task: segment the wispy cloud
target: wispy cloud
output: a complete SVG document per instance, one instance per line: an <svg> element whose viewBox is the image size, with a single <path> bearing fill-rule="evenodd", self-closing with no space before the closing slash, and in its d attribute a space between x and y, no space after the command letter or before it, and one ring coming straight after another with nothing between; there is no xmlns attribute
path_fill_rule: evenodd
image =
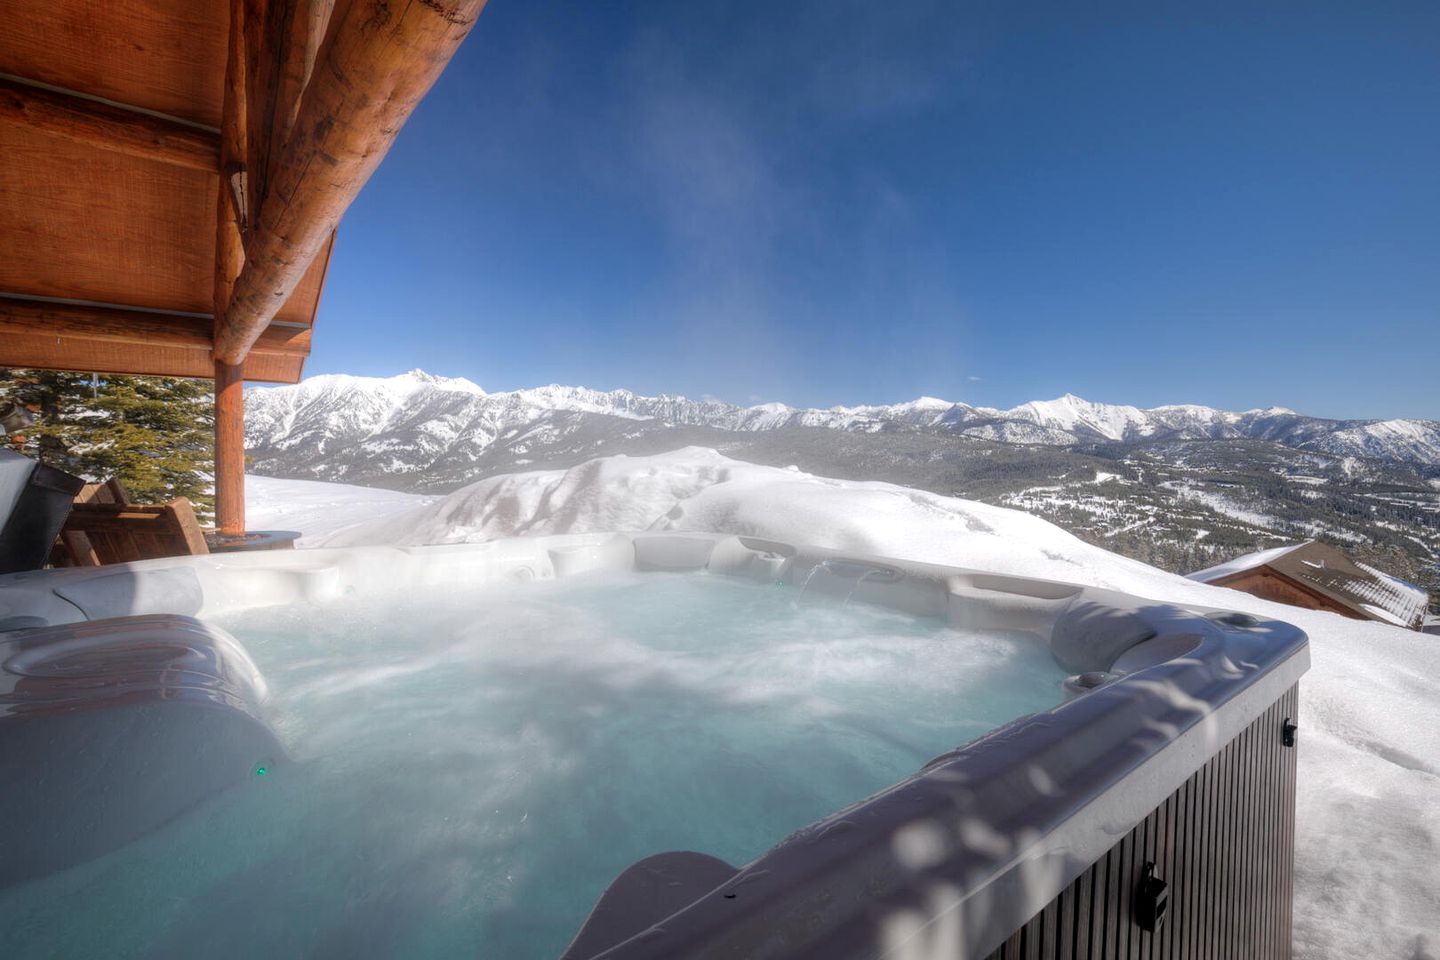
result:
<svg viewBox="0 0 1440 960"><path fill-rule="evenodd" d="M922 4L898 16L863 4L802 2L781 12L779 26L737 37L720 49L699 49L681 26L648 28L619 56L625 103L617 109L632 190L663 232L666 266L647 293L645 310L666 326L663 335L686 355L689 375L731 367L727 382L701 377L735 396L814 378L831 357L845 357L889 327L919 324L925 330L952 329L963 312L941 242L925 235L924 213L887 172L845 157L846 145L878 123L912 117L958 94L953 75L965 58L939 49L925 30L936 12ZM965 358L931 353L922 359L925 380L955 367ZM943 352L953 353L959 340L949 337ZM830 278L817 291L815 276Z"/></svg>

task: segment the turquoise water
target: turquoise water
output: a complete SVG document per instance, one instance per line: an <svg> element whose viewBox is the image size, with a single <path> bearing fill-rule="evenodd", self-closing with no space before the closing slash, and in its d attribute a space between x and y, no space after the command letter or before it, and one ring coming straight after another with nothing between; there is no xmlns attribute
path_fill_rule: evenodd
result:
<svg viewBox="0 0 1440 960"><path fill-rule="evenodd" d="M655 575L538 583L379 603L359 601L257 610L218 621L246 645L271 686L266 712L292 758L108 857L0 893L5 957L553 958L563 949L609 881L638 858L669 849L699 850L740 866L798 828L913 773L928 759L1018 716L1057 704L1063 674L1034 639L959 632L934 621L718 576Z"/></svg>

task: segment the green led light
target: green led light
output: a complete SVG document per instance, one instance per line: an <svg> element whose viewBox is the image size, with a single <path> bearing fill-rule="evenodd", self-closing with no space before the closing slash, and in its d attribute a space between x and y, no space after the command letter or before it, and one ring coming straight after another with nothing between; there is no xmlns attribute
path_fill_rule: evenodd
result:
<svg viewBox="0 0 1440 960"><path fill-rule="evenodd" d="M255 768L254 772L257 777L265 777L269 769L264 765L260 765Z"/></svg>

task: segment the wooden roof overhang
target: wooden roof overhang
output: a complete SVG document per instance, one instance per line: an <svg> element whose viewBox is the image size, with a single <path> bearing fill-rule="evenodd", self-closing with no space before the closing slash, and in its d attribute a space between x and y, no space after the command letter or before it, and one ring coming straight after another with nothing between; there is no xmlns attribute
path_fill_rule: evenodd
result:
<svg viewBox="0 0 1440 960"><path fill-rule="evenodd" d="M296 382L302 373L338 222L475 22L486 0L7 0L0 36L0 366L215 378L217 519L222 531L243 528L243 380Z"/></svg>
<svg viewBox="0 0 1440 960"><path fill-rule="evenodd" d="M229 0L112 0L103 4L80 0L10 0L0 38L0 353L4 365L195 377L213 377L212 363L217 192L220 186L220 142L229 24ZM294 382L302 375L328 258L322 255L279 310L245 370L246 379Z"/></svg>
<svg viewBox="0 0 1440 960"><path fill-rule="evenodd" d="M0 365L211 378L215 359L242 366L244 380L295 382L302 376L338 220L479 13L481 0L9 0L0 34Z"/></svg>

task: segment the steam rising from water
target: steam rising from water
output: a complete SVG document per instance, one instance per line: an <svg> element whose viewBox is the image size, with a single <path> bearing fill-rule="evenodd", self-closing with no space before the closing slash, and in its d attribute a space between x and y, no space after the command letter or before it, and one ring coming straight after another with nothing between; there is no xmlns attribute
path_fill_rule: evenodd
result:
<svg viewBox="0 0 1440 960"><path fill-rule="evenodd" d="M271 718L294 760L116 855L0 896L0 913L21 917L20 956L61 945L66 956L552 957L559 953L609 881L640 857L665 850L693 848L741 865L798 828L915 772L928 759L1020 714L1056 704L1060 673L1040 646L1028 639L969 634L886 610L797 597L796 591L699 575L534 584L440 599L263 609L228 620L271 682Z"/></svg>

